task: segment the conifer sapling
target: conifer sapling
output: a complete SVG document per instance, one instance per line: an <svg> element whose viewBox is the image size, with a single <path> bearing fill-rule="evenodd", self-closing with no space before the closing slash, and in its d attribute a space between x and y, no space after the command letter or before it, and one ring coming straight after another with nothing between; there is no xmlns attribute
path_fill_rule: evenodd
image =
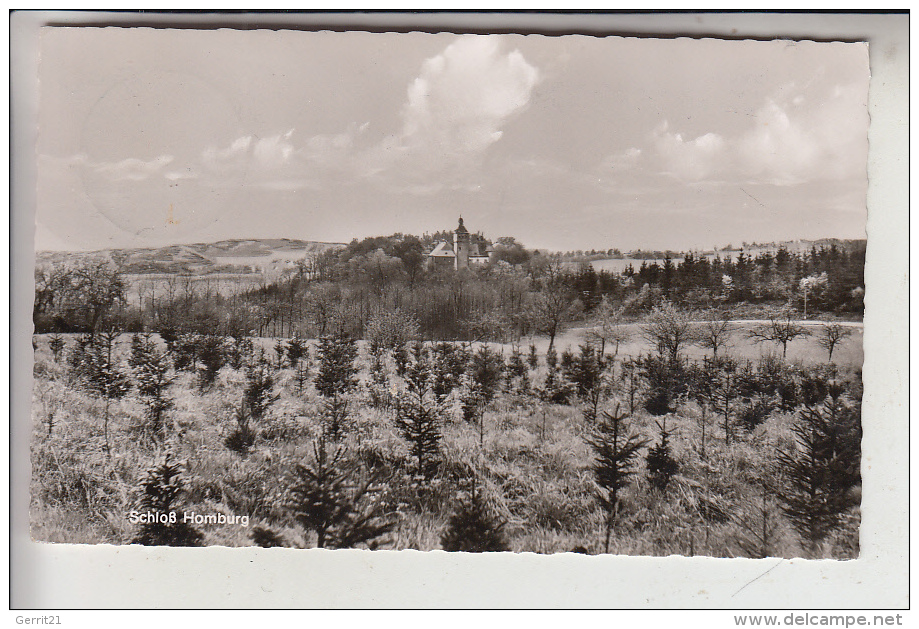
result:
<svg viewBox="0 0 919 629"><path fill-rule="evenodd" d="M586 440L594 453L594 463L592 467L597 488L597 499L606 514L604 552L608 554L611 534L619 511L621 490L627 487L635 471L635 461L640 449L646 445L646 441L629 432L629 427L625 421L626 415L620 414L618 404L614 413L603 411L603 420L596 425L592 434Z"/></svg>
<svg viewBox="0 0 919 629"><path fill-rule="evenodd" d="M163 464L148 471L142 484L143 492L138 504L138 513L149 514L132 542L149 546L174 546L185 547L202 545L203 535L196 529L185 521L179 510L179 500L184 491L180 465L170 461L168 455Z"/></svg>
<svg viewBox="0 0 919 629"><path fill-rule="evenodd" d="M455 512L451 515L441 539L443 549L452 552L468 552L475 553L508 551L509 549L503 530L504 523L494 517L480 491L478 492L474 484L468 500L461 500Z"/></svg>

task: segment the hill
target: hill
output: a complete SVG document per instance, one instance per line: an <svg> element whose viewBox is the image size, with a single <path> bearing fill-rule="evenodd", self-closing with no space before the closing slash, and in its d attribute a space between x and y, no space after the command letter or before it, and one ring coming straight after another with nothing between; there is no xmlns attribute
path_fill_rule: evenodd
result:
<svg viewBox="0 0 919 629"><path fill-rule="evenodd" d="M343 247L345 243L332 243L281 238L283 239L233 239L210 243L180 244L157 248L115 249L90 252L36 252L36 263L59 263L65 261L78 261L83 258L108 256L117 261L123 273L130 275L177 274L208 275L218 273L246 274L293 268L298 261L313 255L317 255L329 249Z"/></svg>

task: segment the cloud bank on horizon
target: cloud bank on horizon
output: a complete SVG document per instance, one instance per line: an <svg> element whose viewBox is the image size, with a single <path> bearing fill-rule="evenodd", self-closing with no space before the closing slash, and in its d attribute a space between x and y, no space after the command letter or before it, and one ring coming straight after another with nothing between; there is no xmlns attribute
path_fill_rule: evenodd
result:
<svg viewBox="0 0 919 629"><path fill-rule="evenodd" d="M561 250L653 247L678 249L794 238L864 238L867 182L867 47L858 44L629 39L623 38L231 31L207 32L56 28L43 33L38 158L37 249L135 247L239 237L280 237L340 241L399 231L418 234L452 227L457 215L492 238L511 234L529 246Z"/></svg>

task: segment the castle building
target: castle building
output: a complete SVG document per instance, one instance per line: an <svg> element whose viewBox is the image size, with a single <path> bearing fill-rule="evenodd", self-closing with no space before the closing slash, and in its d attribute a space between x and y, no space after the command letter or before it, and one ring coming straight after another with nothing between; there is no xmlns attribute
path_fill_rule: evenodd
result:
<svg viewBox="0 0 919 629"><path fill-rule="evenodd" d="M458 222L458 227L454 230L452 248L450 242L438 242L428 256L429 264L438 268L450 266L457 270L467 268L471 265L483 265L488 263L494 250L490 245L486 246L479 243L472 244L470 234L463 221L461 216Z"/></svg>

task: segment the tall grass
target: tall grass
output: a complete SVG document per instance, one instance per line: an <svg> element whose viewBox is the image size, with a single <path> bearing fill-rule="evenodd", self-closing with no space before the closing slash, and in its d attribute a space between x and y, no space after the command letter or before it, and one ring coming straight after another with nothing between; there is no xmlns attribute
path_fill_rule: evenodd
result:
<svg viewBox="0 0 919 629"><path fill-rule="evenodd" d="M208 390L200 391L193 373L179 372L169 390L175 405L167 414L163 441L146 438L143 403L134 392L109 404L110 457L104 452L103 402L80 390L62 362L53 360L47 337L37 336L33 401L31 516L33 539L51 542L129 544L138 531L127 516L136 506L144 473L168 451L174 460L184 462L185 510L249 517L248 526L200 525L204 545L250 546L254 527L268 528L296 548L315 544L283 507L283 478L312 455L311 445L322 433L322 396L308 383L299 395L290 366L276 372L273 391L279 398L252 427L256 437L246 457L223 444L236 425L233 413L243 400L246 372L225 364ZM349 395L350 423L340 442L348 462L386 479L385 508L393 520L385 548L439 550L443 534L474 479L513 552L550 553L580 551L602 553L605 521L591 469L594 457L584 438L590 430L578 406L551 405L534 396L502 391L484 409L481 426L464 420L457 398L446 398L439 463L428 480L417 479L411 449L393 424L391 409L372 407L366 389L359 387ZM622 490L620 511L609 552L634 555L756 556L748 537L765 515L774 529L768 553L785 557L802 556L804 549L771 495L762 503L760 482L778 450L795 447L794 414L775 410L754 430L737 429L736 439L727 445L722 427L709 422L703 458L698 404L684 401L666 420L671 454L679 470L663 491L651 489L642 456L634 482ZM849 558L858 556L858 507L845 514L842 524L822 545L822 557ZM660 419L638 410L630 420L636 433L656 441ZM370 382L368 351L359 352L359 381ZM539 368L528 372L534 385L546 377L542 359ZM606 397L600 408L611 410L624 399ZM849 380L857 381L857 372L850 366L840 369ZM119 360L127 360L127 343L121 340ZM49 434L48 413L53 411L53 427ZM387 377L395 381L389 361Z"/></svg>

